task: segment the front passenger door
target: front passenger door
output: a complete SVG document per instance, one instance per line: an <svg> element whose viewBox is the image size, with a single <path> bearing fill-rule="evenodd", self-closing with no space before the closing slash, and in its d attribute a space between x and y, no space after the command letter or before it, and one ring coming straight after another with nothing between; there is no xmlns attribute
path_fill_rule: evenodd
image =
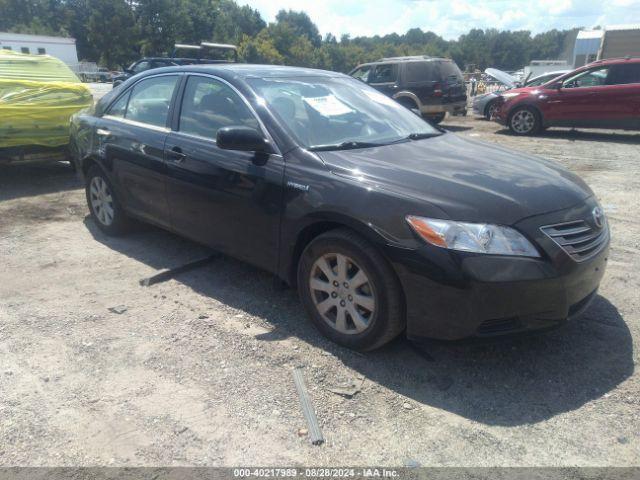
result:
<svg viewBox="0 0 640 480"><path fill-rule="evenodd" d="M277 266L277 250L284 164L281 155L271 154L266 161L257 161L256 154L251 152L224 150L216 146L216 133L221 128L231 126L244 126L254 128L267 135L245 100L229 85L210 76L193 74L187 78L182 96L180 115L166 141L165 155L168 172L168 195L173 228L188 237L265 269L275 271Z"/></svg>
<svg viewBox="0 0 640 480"><path fill-rule="evenodd" d="M390 97L393 97L397 90L398 70L398 64L380 64L375 66L375 68L368 77L368 81L369 85Z"/></svg>

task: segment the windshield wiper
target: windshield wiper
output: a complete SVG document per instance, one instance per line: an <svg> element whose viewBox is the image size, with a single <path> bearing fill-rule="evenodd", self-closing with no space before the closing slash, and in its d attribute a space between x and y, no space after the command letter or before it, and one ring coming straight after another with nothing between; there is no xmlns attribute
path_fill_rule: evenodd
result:
<svg viewBox="0 0 640 480"><path fill-rule="evenodd" d="M440 132L431 132L427 133L413 133L409 134L406 138L412 140L418 140L436 137L441 135L444 133Z"/></svg>
<svg viewBox="0 0 640 480"><path fill-rule="evenodd" d="M362 148L377 147L385 145L386 144L378 143L367 142L357 141L347 141L337 144L318 145L309 147L308 150L313 151L321 151L342 150Z"/></svg>

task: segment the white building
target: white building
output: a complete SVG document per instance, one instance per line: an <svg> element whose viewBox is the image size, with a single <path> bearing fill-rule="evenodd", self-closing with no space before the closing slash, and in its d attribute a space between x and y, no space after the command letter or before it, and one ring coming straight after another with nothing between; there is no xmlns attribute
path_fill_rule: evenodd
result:
<svg viewBox="0 0 640 480"><path fill-rule="evenodd" d="M75 66L78 62L75 39L71 38L23 34L0 32L0 49L12 50L18 52L32 54L47 54L59 59L69 66Z"/></svg>
<svg viewBox="0 0 640 480"><path fill-rule="evenodd" d="M597 60L620 57L631 56L640 56L640 24L632 24L628 25L615 25L607 26L599 30L583 30L578 33L574 49L573 61L576 68Z"/></svg>
<svg viewBox="0 0 640 480"><path fill-rule="evenodd" d="M529 65L524 67L524 78L533 78L548 72L554 72L554 71L570 69L570 68L567 62L563 60L532 60Z"/></svg>
<svg viewBox="0 0 640 480"><path fill-rule="evenodd" d="M605 27L605 31L598 55L598 59L602 59L629 56L640 56L640 24L630 24L626 25L615 25Z"/></svg>
<svg viewBox="0 0 640 480"><path fill-rule="evenodd" d="M600 49L604 35L604 30L581 30L577 35L573 55L573 67L576 68L583 66L594 61L598 58L598 53Z"/></svg>

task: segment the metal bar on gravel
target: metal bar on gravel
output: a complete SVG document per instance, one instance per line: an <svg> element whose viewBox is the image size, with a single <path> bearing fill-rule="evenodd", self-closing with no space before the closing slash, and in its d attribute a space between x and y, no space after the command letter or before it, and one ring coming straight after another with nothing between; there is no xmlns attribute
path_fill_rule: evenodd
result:
<svg viewBox="0 0 640 480"><path fill-rule="evenodd" d="M179 274L198 268L210 263L215 259L219 257L219 254L214 254L204 258L173 268L164 270L150 277L139 280L139 284L146 287L172 279Z"/></svg>
<svg viewBox="0 0 640 480"><path fill-rule="evenodd" d="M319 445L325 442L313 407L307 390L304 381L302 369L298 367L293 369L293 377L300 400L302 411L308 425L311 442L314 445Z"/></svg>

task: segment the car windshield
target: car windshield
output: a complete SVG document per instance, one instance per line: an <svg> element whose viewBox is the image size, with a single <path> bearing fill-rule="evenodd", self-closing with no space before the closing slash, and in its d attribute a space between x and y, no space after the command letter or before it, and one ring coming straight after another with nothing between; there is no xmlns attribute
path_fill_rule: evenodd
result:
<svg viewBox="0 0 640 480"><path fill-rule="evenodd" d="M294 78L281 78L247 79L257 94L288 129L300 146L310 149L321 149L328 150L383 145L405 140L426 138L440 134L440 131L429 124L420 117L383 94L355 79L340 77L298 77Z"/></svg>

